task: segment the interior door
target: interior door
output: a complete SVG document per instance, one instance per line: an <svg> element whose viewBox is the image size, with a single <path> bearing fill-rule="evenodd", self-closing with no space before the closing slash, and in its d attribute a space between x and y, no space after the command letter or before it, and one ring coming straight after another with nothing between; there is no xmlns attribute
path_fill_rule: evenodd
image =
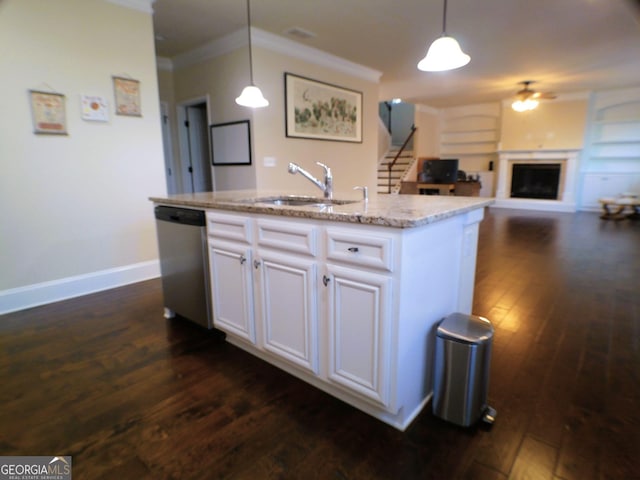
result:
<svg viewBox="0 0 640 480"><path fill-rule="evenodd" d="M191 192L211 191L212 187L211 166L208 133L208 122L206 104L201 102L200 104L186 106L186 117L185 126L187 130L189 163L188 170L190 174Z"/></svg>

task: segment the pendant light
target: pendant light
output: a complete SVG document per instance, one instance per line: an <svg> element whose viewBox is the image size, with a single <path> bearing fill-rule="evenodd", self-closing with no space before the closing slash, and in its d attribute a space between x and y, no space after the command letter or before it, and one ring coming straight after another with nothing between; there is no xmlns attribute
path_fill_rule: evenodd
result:
<svg viewBox="0 0 640 480"><path fill-rule="evenodd" d="M425 57L418 63L417 68L423 71L443 71L455 69L466 65L470 60L470 56L464 53L455 39L446 35L446 26L447 0L444 0L443 25L443 34L431 44Z"/></svg>
<svg viewBox="0 0 640 480"><path fill-rule="evenodd" d="M250 85L244 88L240 96L235 99L236 103L242 106L254 108L265 107L269 105L269 102L264 97L261 91L254 83L253 77L252 56L251 28L250 11L250 0L247 0L247 17L248 39L249 55L250 77Z"/></svg>

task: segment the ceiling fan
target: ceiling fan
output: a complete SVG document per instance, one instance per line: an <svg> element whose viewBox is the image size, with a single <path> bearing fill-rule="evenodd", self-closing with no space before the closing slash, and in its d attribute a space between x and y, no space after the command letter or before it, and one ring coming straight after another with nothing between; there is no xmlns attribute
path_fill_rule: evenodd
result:
<svg viewBox="0 0 640 480"><path fill-rule="evenodd" d="M516 99L512 104L513 109L519 112L535 109L539 103L538 99L555 99L556 95L551 92L539 92L528 87L536 81L527 80L518 83L523 85L523 88L516 93Z"/></svg>

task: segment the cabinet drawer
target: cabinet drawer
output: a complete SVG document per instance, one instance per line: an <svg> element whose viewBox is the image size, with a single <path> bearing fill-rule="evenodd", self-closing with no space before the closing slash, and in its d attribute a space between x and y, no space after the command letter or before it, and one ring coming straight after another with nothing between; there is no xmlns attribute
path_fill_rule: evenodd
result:
<svg viewBox="0 0 640 480"><path fill-rule="evenodd" d="M389 271L393 271L393 238L391 237L368 235L357 235L350 231L328 228L327 233L328 242L327 249L327 258L334 261L369 267Z"/></svg>
<svg viewBox="0 0 640 480"><path fill-rule="evenodd" d="M289 222L285 222L266 220L260 219L257 224L258 245L262 247L268 247L285 251L298 253L315 257L317 254L317 227L310 225L302 225Z"/></svg>
<svg viewBox="0 0 640 480"><path fill-rule="evenodd" d="M210 237L242 242L251 243L251 218L249 217L223 214L215 212L207 212L207 232Z"/></svg>

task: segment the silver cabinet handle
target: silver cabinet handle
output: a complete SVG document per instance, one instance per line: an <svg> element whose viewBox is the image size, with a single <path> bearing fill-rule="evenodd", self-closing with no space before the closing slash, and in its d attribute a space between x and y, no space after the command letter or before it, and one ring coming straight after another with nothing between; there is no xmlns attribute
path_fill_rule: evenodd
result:
<svg viewBox="0 0 640 480"><path fill-rule="evenodd" d="M331 279L328 276L324 275L323 276L322 280L325 287L326 286L327 286Z"/></svg>
<svg viewBox="0 0 640 480"><path fill-rule="evenodd" d="M347 250L352 253L357 253L359 250L359 248L357 247L349 247Z"/></svg>
<svg viewBox="0 0 640 480"><path fill-rule="evenodd" d="M242 264L246 263L247 259L244 255L241 255L239 260L241 265L244 265Z"/></svg>
<svg viewBox="0 0 640 480"><path fill-rule="evenodd" d="M253 263L255 269L258 269L260 265L260 261L258 260L254 260Z"/></svg>

